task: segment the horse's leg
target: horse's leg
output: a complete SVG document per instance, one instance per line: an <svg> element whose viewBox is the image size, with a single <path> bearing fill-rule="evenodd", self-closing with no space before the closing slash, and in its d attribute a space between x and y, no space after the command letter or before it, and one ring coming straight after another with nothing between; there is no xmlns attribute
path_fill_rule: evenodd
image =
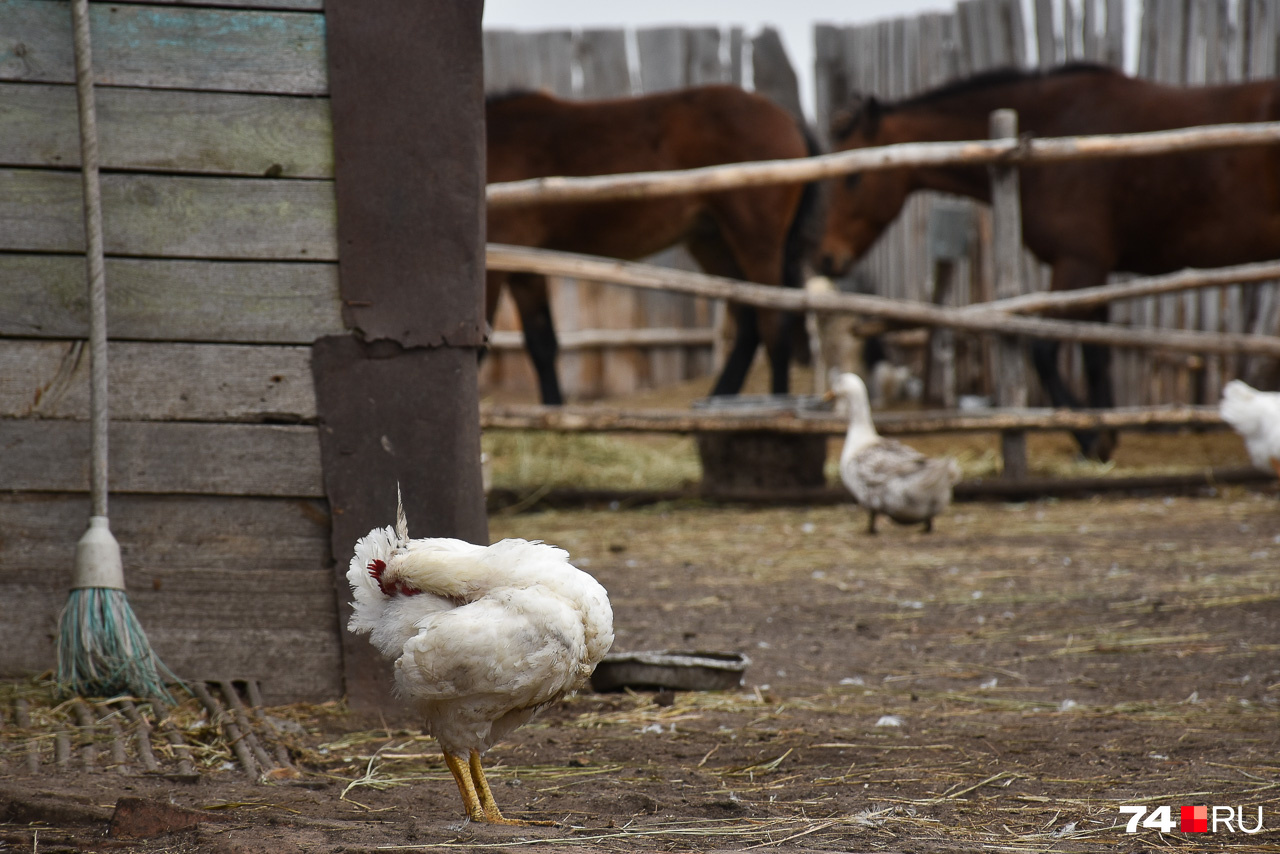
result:
<svg viewBox="0 0 1280 854"><path fill-rule="evenodd" d="M1032 361L1043 388L1055 407L1080 408L1080 403L1061 376L1058 359L1059 341L1036 339L1031 342ZM1110 354L1106 348L1086 344L1083 350L1089 405L1111 407L1112 401L1109 370ZM1073 258L1061 260L1054 265L1051 291L1069 291L1102 284L1106 277L1106 270L1094 264ZM1114 431L1081 430L1072 432L1085 457L1106 462L1116 442ZM1087 319L1105 320L1107 311L1103 308L1092 312Z"/></svg>
<svg viewBox="0 0 1280 854"><path fill-rule="evenodd" d="M1083 367L1087 386L1089 407L1104 409L1114 408L1113 381L1111 369L1111 349L1104 345L1082 344ZM1096 431L1093 445L1085 450L1086 456L1104 462L1109 461L1118 443L1118 434L1113 428ZM1090 319L1096 322L1107 322L1107 308L1103 306L1096 310Z"/></svg>
<svg viewBox="0 0 1280 854"><path fill-rule="evenodd" d="M735 323L735 339L724 366L711 392L712 396L736 395L740 392L755 356L760 341L757 323L757 312L753 307L735 304L731 304Z"/></svg>
<svg viewBox="0 0 1280 854"><path fill-rule="evenodd" d="M520 316L526 349L537 375L542 403L549 405L561 405L563 401L556 370L556 360L558 345L551 314L546 277L537 274L511 273L508 278L508 285Z"/></svg>
<svg viewBox="0 0 1280 854"><path fill-rule="evenodd" d="M769 360L771 375L771 394L787 394L789 390L789 369L792 352L792 343L799 317L798 313L756 309L759 325L761 329L760 337L765 345Z"/></svg>
<svg viewBox="0 0 1280 854"><path fill-rule="evenodd" d="M754 359L760 340L757 311L754 307L730 303L735 324L735 335L733 344L711 392L711 396L732 396L740 392ZM690 234L685 246L705 273L742 280L745 276L737 263L732 252L721 236L718 229L709 224Z"/></svg>

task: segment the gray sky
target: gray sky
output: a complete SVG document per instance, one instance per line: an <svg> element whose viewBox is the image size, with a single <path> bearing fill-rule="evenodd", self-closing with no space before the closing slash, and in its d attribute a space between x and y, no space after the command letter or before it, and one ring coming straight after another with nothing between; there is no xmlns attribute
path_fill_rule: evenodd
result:
<svg viewBox="0 0 1280 854"><path fill-rule="evenodd" d="M854 24L915 14L924 11L951 11L955 0L643 0L627 2L608 2L604 0L485 0L484 25L489 28L536 30L559 28L582 28L672 25L742 26L751 34L770 24L778 29L800 79L802 104L811 112L813 103L812 84L813 71L812 27L816 23Z"/></svg>

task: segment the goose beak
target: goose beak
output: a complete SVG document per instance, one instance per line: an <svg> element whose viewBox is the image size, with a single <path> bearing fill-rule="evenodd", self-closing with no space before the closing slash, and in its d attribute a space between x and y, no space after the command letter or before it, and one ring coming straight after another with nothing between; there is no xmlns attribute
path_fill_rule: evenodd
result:
<svg viewBox="0 0 1280 854"><path fill-rule="evenodd" d="M825 402L829 402L835 400L836 396L833 390L828 389L823 395L821 399Z"/></svg>

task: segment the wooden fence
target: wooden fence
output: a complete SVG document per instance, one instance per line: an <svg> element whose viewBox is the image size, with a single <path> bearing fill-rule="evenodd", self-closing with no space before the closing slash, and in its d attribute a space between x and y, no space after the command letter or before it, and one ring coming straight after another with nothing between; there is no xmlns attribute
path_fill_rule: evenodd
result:
<svg viewBox="0 0 1280 854"><path fill-rule="evenodd" d="M1046 67L1072 60L1089 60L1121 67L1125 64L1125 0L1037 0L1029 7L1033 20L1025 21L1020 0L961 0L953 13L937 13L854 27L819 26L815 29L817 121L822 131L834 113L855 90L890 99L905 97L956 78L1001 65ZM1194 84L1272 77L1275 73L1280 6L1275 0L1145 0L1140 6L1137 74L1164 82ZM994 294L989 211L975 203L930 193L916 197L854 273L876 293L901 299L933 300L937 261L947 262L959 287L952 287L944 298L953 305L990 300ZM1223 380L1236 375L1264 385L1274 384L1275 359L1211 356L1203 361L1130 350L1116 354L1116 405L1131 406L1166 403L1211 403L1218 398ZM1141 327L1275 333L1280 320L1277 283L1232 286L1113 304L1111 321ZM961 393L990 393L990 343L961 333L957 341L956 371ZM1048 289L1048 271L1027 253L1021 269L1036 289ZM1067 348L1071 382L1083 381L1078 348ZM1033 383L1033 402L1044 402Z"/></svg>
<svg viewBox="0 0 1280 854"><path fill-rule="evenodd" d="M342 693L341 653L309 349L316 337L344 332L338 299L332 152L322 0L276 0L273 10L200 8L194 4L90 4L101 150L110 334L112 523L123 550L130 600L164 661L186 677L260 679L267 702L332 698ZM44 0L0 0L0 246L0 676L50 668L57 613L66 600L75 547L88 518L88 389L87 320L76 108L69 4Z"/></svg>
<svg viewBox="0 0 1280 854"><path fill-rule="evenodd" d="M1280 0L1088 0L960 0L954 10L851 27L819 25L815 28L815 126L821 136L834 113L855 91L898 99L963 76L1004 65L1045 67L1076 59L1126 66L1126 8L1139 3L1137 57L1127 57L1140 76L1181 84L1213 83L1275 75ZM742 81L744 65L753 66L755 87L797 110L793 75L774 33L748 38L738 31L662 29L635 32L488 33L486 74L490 90L539 85L570 96L635 93L710 80ZM562 372L571 396L585 398L712 373L714 365L706 346L663 344L643 350L622 344L627 337L600 335L595 329L633 327L700 328L702 337L711 337L715 311L704 303L654 295L635 297L601 285L560 282L552 299L558 323L579 350L562 356ZM926 192L916 197L841 288L956 306L990 300L995 295L989 210L970 201ZM1231 286L1115 304L1110 320L1125 326L1232 332L1274 332L1280 324L1280 289L1275 282ZM1117 405L1215 402L1224 379L1238 375L1261 385L1274 385L1275 359L1232 356L1195 359L1132 351L1116 355L1115 368ZM992 341L962 333L955 341L954 380L960 394L992 394ZM483 374L488 387L534 387L525 359L511 349ZM925 373L936 404L942 402L940 368L915 345L893 352ZM1048 269L1026 253L1020 267L1032 290L1048 288ZM1077 347L1065 350L1068 380L1079 386L1083 371ZM694 268L684 253L664 253L663 263ZM508 333L519 326L509 308L497 323ZM1032 403L1044 403L1037 385L1032 383ZM512 349L519 340L509 336L499 342Z"/></svg>
<svg viewBox="0 0 1280 854"><path fill-rule="evenodd" d="M543 88L565 98L601 98L650 93L705 83L754 81L753 87L799 114L800 102L795 77L776 31L769 29L749 38L739 29L664 27L627 32L620 30L553 31L533 33L490 31L485 32L485 89L491 93L523 88ZM626 288L558 277L551 282L552 311L563 348L559 360L562 387L571 399L590 399L712 375L717 363L717 304L679 294L642 293ZM536 380L520 346L519 323L510 300L504 296L495 323L495 346L481 373L482 391L500 388L535 398ZM699 268L682 248L655 255L652 262L692 271Z"/></svg>

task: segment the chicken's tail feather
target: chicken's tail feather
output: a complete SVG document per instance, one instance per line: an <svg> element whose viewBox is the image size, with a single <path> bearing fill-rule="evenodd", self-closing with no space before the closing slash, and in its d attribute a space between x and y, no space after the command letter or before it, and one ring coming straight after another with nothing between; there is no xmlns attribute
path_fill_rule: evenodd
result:
<svg viewBox="0 0 1280 854"><path fill-rule="evenodd" d="M407 521L403 506L401 491L399 483L397 481L397 510L395 532L399 545L402 547L408 544Z"/></svg>

